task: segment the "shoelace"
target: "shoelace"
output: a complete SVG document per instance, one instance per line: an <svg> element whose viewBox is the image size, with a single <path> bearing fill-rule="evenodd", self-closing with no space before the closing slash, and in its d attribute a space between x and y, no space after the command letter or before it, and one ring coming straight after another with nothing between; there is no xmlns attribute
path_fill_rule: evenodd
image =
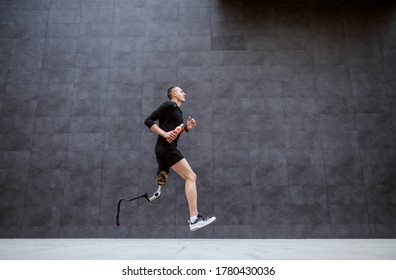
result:
<svg viewBox="0 0 396 280"><path fill-rule="evenodd" d="M201 214L198 214L196 220L193 222L192 223L189 219L189 223L192 224L194 224L198 222L200 220L204 221L208 218L203 217Z"/></svg>

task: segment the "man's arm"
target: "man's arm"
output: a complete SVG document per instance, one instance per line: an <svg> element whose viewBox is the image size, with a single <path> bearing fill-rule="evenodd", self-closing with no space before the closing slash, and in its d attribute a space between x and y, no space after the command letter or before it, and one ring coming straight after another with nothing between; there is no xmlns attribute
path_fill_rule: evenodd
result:
<svg viewBox="0 0 396 280"><path fill-rule="evenodd" d="M160 128L157 124L154 123L150 128L150 130L157 134L158 135L162 137L167 138L171 137L172 131L168 132L166 132Z"/></svg>
<svg viewBox="0 0 396 280"><path fill-rule="evenodd" d="M175 104L170 102L164 102L145 119L144 124L152 131L158 135L167 138L170 136L171 132L166 132L159 127L155 122L162 116L168 112L169 110L175 106Z"/></svg>

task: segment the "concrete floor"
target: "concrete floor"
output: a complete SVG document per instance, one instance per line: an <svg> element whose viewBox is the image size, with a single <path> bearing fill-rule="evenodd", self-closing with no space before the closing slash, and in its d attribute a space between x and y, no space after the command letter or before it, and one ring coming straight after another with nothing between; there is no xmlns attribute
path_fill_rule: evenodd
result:
<svg viewBox="0 0 396 280"><path fill-rule="evenodd" d="M153 260L157 259L170 260L199 260L203 259L224 260L348 260L396 260L396 239L245 239L195 239L191 240L185 239L0 239L0 259L5 260L101 260L109 259L118 260Z"/></svg>

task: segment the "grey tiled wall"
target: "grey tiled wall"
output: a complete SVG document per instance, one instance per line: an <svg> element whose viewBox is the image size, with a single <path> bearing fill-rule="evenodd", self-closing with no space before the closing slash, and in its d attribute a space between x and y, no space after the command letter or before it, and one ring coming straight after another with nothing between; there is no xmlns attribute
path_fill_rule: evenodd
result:
<svg viewBox="0 0 396 280"><path fill-rule="evenodd" d="M0 237L34 237L241 238L366 238L396 237L396 6L377 1L337 1L149 0L0 0ZM180 140L180 147L198 176L199 208L204 215L217 215L216 223L201 231L190 233L186 222L188 215L182 181L173 172L161 199L151 203L140 201L123 204L120 227L114 226L117 200L154 192L156 164L153 149L156 137L142 124L145 117L166 98L166 88L172 85L179 85L189 94L182 108L186 118L189 114L197 119L198 127Z"/></svg>

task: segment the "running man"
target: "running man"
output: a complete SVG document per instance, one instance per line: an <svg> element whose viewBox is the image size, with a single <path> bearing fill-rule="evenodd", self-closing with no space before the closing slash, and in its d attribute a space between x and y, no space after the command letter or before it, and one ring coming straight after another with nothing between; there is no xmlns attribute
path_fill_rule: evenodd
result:
<svg viewBox="0 0 396 280"><path fill-rule="evenodd" d="M199 214L197 206L197 190L196 183L197 177L188 162L182 154L177 148L177 143L181 134L190 131L196 127L196 122L194 118L189 117L186 123L182 128L181 132L177 133L176 128L183 123L183 116L180 107L186 100L186 94L180 87L170 87L167 92L169 101L162 103L143 123L158 136L155 148L155 152L158 164L157 177L158 190L159 194L162 187L164 187L167 181L170 168L185 180L185 194L187 201L189 210L190 218L188 222L191 231L197 230L213 222L217 217L205 217ZM154 122L159 121L159 126Z"/></svg>

